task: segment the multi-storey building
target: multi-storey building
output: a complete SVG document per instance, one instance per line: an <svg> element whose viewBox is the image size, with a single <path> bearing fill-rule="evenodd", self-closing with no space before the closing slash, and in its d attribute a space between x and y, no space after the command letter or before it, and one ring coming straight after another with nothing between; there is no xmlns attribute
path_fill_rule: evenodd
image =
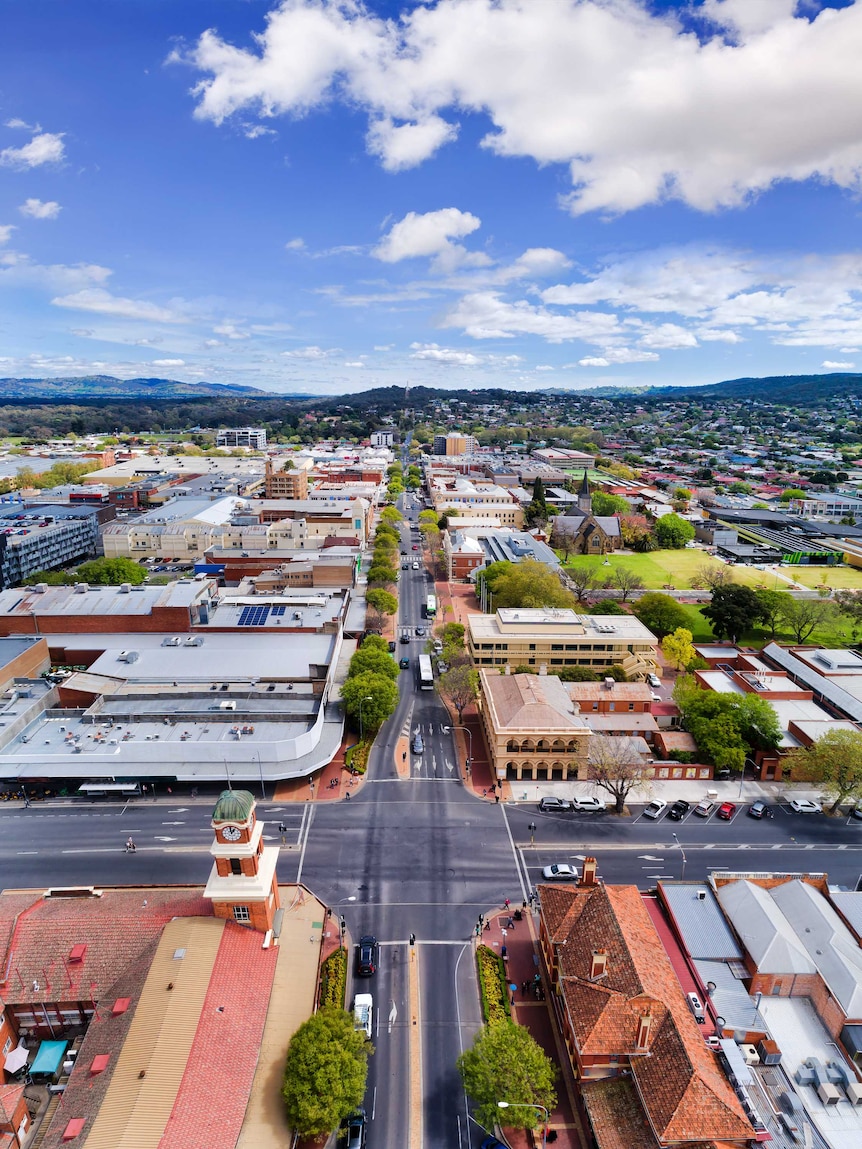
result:
<svg viewBox="0 0 862 1149"><path fill-rule="evenodd" d="M267 443L267 434L265 429L261 428L246 427L235 429L225 429L217 431L217 447L246 447L257 450L265 450Z"/></svg>
<svg viewBox="0 0 862 1149"><path fill-rule="evenodd" d="M306 468L296 468L285 462L284 468L280 470L275 469L271 460L267 460L265 472L265 493L267 499L285 498L290 499L305 499L308 495L308 473Z"/></svg>

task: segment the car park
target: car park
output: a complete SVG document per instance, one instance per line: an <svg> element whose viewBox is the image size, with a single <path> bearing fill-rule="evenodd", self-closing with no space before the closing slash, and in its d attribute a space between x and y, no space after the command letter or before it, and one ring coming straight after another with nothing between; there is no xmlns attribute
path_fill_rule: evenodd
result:
<svg viewBox="0 0 862 1149"><path fill-rule="evenodd" d="M412 748L414 754L421 754L424 750L424 743L421 734L417 733L413 737Z"/></svg>
<svg viewBox="0 0 862 1149"><path fill-rule="evenodd" d="M345 1124L346 1132L346 1149L363 1149L365 1144L366 1126L366 1115L364 1109L359 1108L348 1117Z"/></svg>
<svg viewBox="0 0 862 1149"><path fill-rule="evenodd" d="M728 801L721 804L716 814L716 817L721 820L731 821L735 814L737 809L736 804Z"/></svg>
<svg viewBox="0 0 862 1149"><path fill-rule="evenodd" d="M790 800L790 805L794 812L801 814L810 813L822 813L822 808L820 803L812 800L806 799L795 798Z"/></svg>
<svg viewBox="0 0 862 1149"><path fill-rule="evenodd" d="M378 941L373 935L365 935L360 938L357 948L357 955L356 972L358 977L371 977L376 971L378 960Z"/></svg>
<svg viewBox="0 0 862 1149"><path fill-rule="evenodd" d="M560 864L554 864L544 867L542 871L543 878L546 880L553 880L576 881L578 877L578 871L569 864L562 863Z"/></svg>
<svg viewBox="0 0 862 1149"><path fill-rule="evenodd" d="M655 820L659 818L664 811L668 804L666 800L659 799L653 801L648 804L643 813L644 817Z"/></svg>
<svg viewBox="0 0 862 1149"><path fill-rule="evenodd" d="M706 818L710 816L716 804L711 799L704 799L695 806L693 813L698 816Z"/></svg>
<svg viewBox="0 0 862 1149"><path fill-rule="evenodd" d="M583 812L593 812L605 811L607 808L607 802L604 798L593 796L577 796L572 799L571 805L573 810Z"/></svg>
<svg viewBox="0 0 862 1149"><path fill-rule="evenodd" d="M543 797L538 804L539 811L568 811L572 809L572 803L564 798L554 797Z"/></svg>
<svg viewBox="0 0 862 1149"><path fill-rule="evenodd" d="M681 799L673 803L667 815L670 820L680 821L688 814L691 809L691 803Z"/></svg>
<svg viewBox="0 0 862 1149"><path fill-rule="evenodd" d="M768 807L766 803L762 801L755 801L748 809L747 814L756 819L761 819L769 816Z"/></svg>

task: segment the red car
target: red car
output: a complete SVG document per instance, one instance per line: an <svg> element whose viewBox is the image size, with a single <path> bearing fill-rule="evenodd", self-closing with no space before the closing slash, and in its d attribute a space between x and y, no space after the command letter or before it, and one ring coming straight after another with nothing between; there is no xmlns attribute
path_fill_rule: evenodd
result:
<svg viewBox="0 0 862 1149"><path fill-rule="evenodd" d="M412 546L412 550L414 551L418 551L418 549L419 549L417 544L413 544Z"/></svg>
<svg viewBox="0 0 862 1149"><path fill-rule="evenodd" d="M727 820L731 820L735 814L737 807L735 803L731 802L724 802L719 808L716 815L717 819Z"/></svg>

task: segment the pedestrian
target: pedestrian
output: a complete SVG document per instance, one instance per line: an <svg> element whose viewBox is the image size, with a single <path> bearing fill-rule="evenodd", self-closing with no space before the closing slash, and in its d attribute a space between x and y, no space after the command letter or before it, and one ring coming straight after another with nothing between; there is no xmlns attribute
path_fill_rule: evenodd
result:
<svg viewBox="0 0 862 1149"><path fill-rule="evenodd" d="M515 925L513 917L509 916L507 923L507 929L514 929Z"/></svg>
<svg viewBox="0 0 862 1149"><path fill-rule="evenodd" d="M526 997L528 992L529 984L527 980L523 980L521 986L522 997Z"/></svg>
<svg viewBox="0 0 862 1149"><path fill-rule="evenodd" d="M491 925L490 920L485 920L484 930L490 932L491 928Z"/></svg>
<svg viewBox="0 0 862 1149"><path fill-rule="evenodd" d="M501 955L504 961L506 961L508 957L507 951L507 947L505 944L501 946Z"/></svg>
<svg viewBox="0 0 862 1149"><path fill-rule="evenodd" d="M509 910L510 906L510 900L507 896L507 898L505 898L504 903L506 910Z"/></svg>
<svg viewBox="0 0 862 1149"><path fill-rule="evenodd" d="M134 853L136 849L136 846L131 836L127 839L126 846L126 852L129 853L129 852Z"/></svg>
<svg viewBox="0 0 862 1149"><path fill-rule="evenodd" d="M499 794L495 794L495 803L499 805L500 799L500 798Z"/></svg>
<svg viewBox="0 0 862 1149"><path fill-rule="evenodd" d="M350 800L351 796L349 789L346 793L346 799L349 800Z"/></svg>

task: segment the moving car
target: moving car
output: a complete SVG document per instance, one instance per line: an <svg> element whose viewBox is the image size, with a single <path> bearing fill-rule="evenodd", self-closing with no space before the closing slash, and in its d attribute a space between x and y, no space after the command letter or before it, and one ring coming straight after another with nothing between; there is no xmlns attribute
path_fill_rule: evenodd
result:
<svg viewBox="0 0 862 1149"><path fill-rule="evenodd" d="M821 803L815 801L806 799L795 798L790 801L791 808L797 813L803 814L806 813L822 813Z"/></svg>
<svg viewBox="0 0 862 1149"><path fill-rule="evenodd" d="M399 662L400 669L408 669L410 665L410 661L408 657L402 657Z"/></svg>
<svg viewBox="0 0 862 1149"><path fill-rule="evenodd" d="M367 993L355 994L353 1011L355 1029L363 1031L369 1040L372 1036L373 996Z"/></svg>
<svg viewBox="0 0 862 1149"><path fill-rule="evenodd" d="M694 809L693 813L704 818L709 817L713 810L716 803L708 799L705 799L697 804Z"/></svg>
<svg viewBox="0 0 862 1149"><path fill-rule="evenodd" d="M401 644L410 644L410 636L407 632L402 632L399 640Z"/></svg>
<svg viewBox="0 0 862 1149"><path fill-rule="evenodd" d="M604 798L593 796L577 796L573 798L571 805L573 810L586 812L593 811L604 811L607 807L607 802Z"/></svg>
<svg viewBox="0 0 862 1149"><path fill-rule="evenodd" d="M348 1117L346 1123L346 1149L363 1149L365 1144L366 1130L366 1115L364 1109L359 1108Z"/></svg>
<svg viewBox="0 0 862 1149"><path fill-rule="evenodd" d="M721 804L717 812L716 817L722 820L731 820L735 815L737 808L736 804L728 801Z"/></svg>
<svg viewBox="0 0 862 1149"><path fill-rule="evenodd" d="M401 564L401 570L408 570L409 568L409 562L405 562Z"/></svg>
<svg viewBox="0 0 862 1149"><path fill-rule="evenodd" d="M766 803L762 801L757 801L748 808L747 814L756 819L761 819L768 816L768 808Z"/></svg>
<svg viewBox="0 0 862 1149"><path fill-rule="evenodd" d="M542 875L545 880L555 880L576 881L578 877L578 873L576 869L568 864L553 864L543 868Z"/></svg>
<svg viewBox="0 0 862 1149"><path fill-rule="evenodd" d="M542 811L568 811L572 809L572 803L565 799L557 797L543 797L538 804L538 808Z"/></svg>
<svg viewBox="0 0 862 1149"><path fill-rule="evenodd" d="M681 821L687 815L691 808L691 803L681 799L674 802L667 815L670 820Z"/></svg>
<svg viewBox="0 0 862 1149"><path fill-rule="evenodd" d="M425 627L421 626L417 626L415 629L415 635L418 637L424 637L426 632Z"/></svg>
<svg viewBox="0 0 862 1149"><path fill-rule="evenodd" d="M418 561L414 561L412 564L412 568L413 570L417 570L419 569L419 565Z"/></svg>
<svg viewBox="0 0 862 1149"><path fill-rule="evenodd" d="M421 734L417 732L414 736L412 744L413 754L421 754L424 750L424 743Z"/></svg>
<svg viewBox="0 0 862 1149"><path fill-rule="evenodd" d="M358 977L370 977L375 973L378 962L378 941L373 935L365 935L360 938L357 948L357 962L356 971Z"/></svg>
<svg viewBox="0 0 862 1149"><path fill-rule="evenodd" d="M666 808L668 804L666 800L659 799L650 802L643 812L644 817L651 819L658 819Z"/></svg>

